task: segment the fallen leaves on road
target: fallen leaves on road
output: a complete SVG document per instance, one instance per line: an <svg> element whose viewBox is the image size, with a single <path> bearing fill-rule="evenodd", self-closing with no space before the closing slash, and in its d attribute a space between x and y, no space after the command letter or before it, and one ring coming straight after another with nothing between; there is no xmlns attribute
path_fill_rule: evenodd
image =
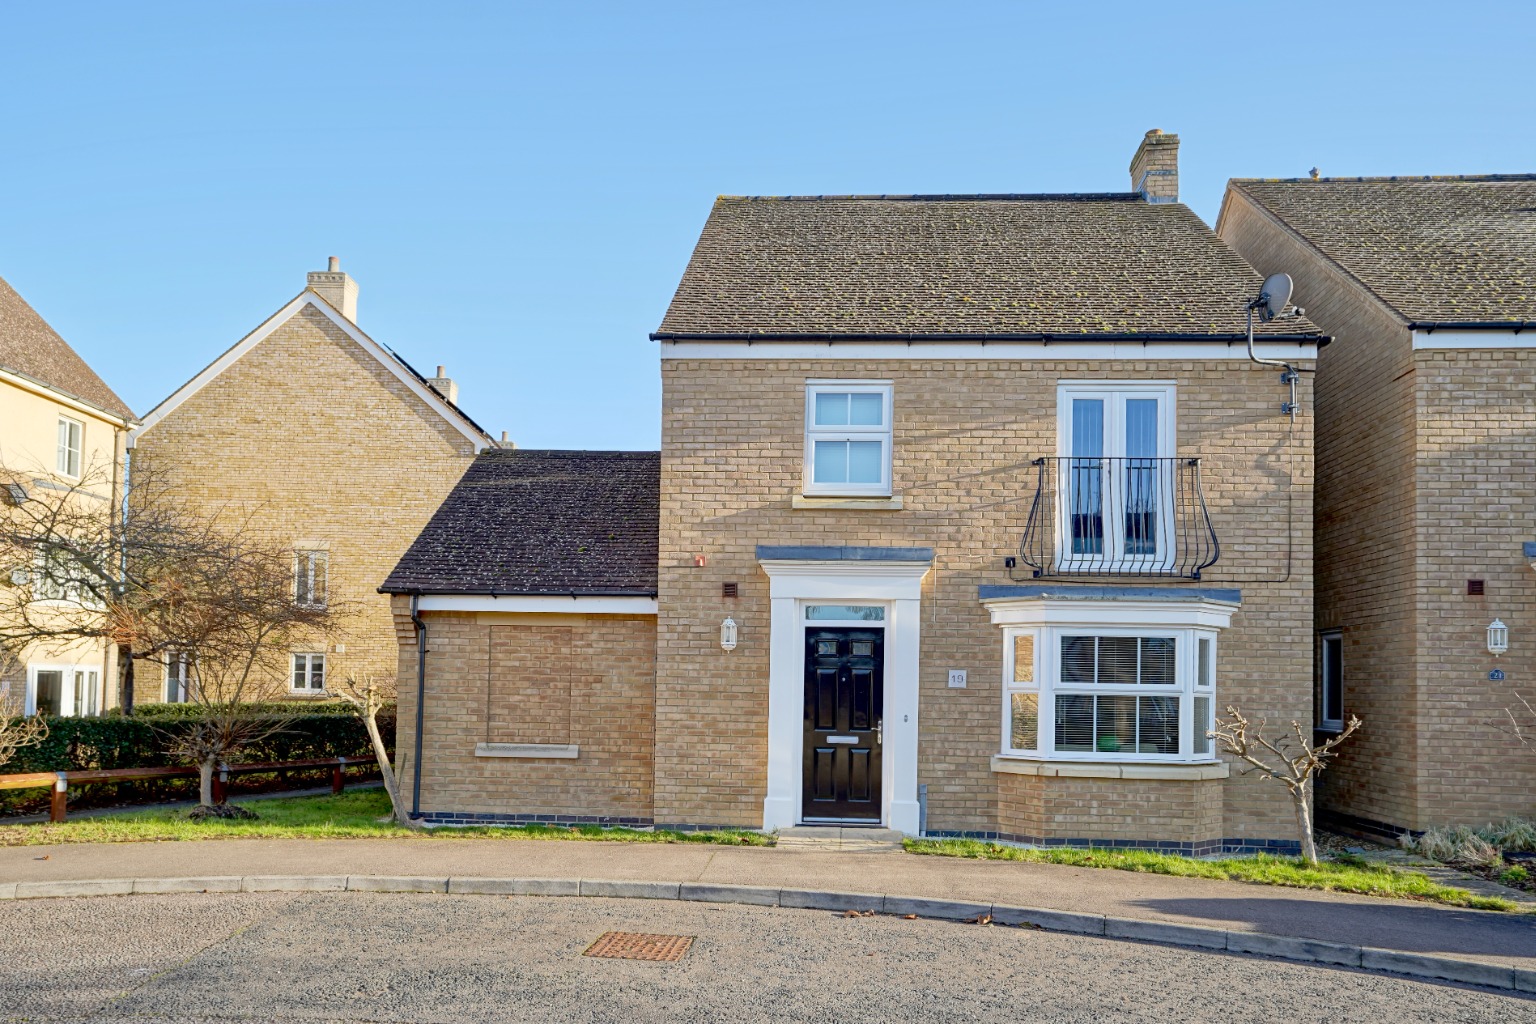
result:
<svg viewBox="0 0 1536 1024"><path fill-rule="evenodd" d="M871 910L862 910L864 911L850 909L844 912L844 918L851 918L871 917L875 916L875 911Z"/></svg>

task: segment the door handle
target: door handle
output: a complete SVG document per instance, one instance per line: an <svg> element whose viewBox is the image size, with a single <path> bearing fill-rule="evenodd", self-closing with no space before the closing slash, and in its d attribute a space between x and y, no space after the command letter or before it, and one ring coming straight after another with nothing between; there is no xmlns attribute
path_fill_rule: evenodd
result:
<svg viewBox="0 0 1536 1024"><path fill-rule="evenodd" d="M876 730L876 736L877 744L883 745L883 717L877 719Z"/></svg>

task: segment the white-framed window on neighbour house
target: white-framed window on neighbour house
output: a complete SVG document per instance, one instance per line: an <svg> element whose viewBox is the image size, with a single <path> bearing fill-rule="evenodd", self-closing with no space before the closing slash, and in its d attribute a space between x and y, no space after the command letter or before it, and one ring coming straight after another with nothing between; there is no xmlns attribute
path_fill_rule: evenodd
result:
<svg viewBox="0 0 1536 1024"><path fill-rule="evenodd" d="M168 652L164 659L164 689L163 698L166 703L182 703L191 699L192 673L192 661L189 654L178 652Z"/></svg>
<svg viewBox="0 0 1536 1024"><path fill-rule="evenodd" d="M1209 731L1213 726L1216 656L1215 629L1125 629L1102 627L1010 627L1005 629L1002 753L1048 759L1099 761L1208 761L1213 758Z"/></svg>
<svg viewBox="0 0 1536 1024"><path fill-rule="evenodd" d="M892 453L892 384L881 381L810 381L806 389L803 493L808 496L887 497L892 493L891 471Z"/></svg>
<svg viewBox="0 0 1536 1024"><path fill-rule="evenodd" d="M1342 731L1344 726L1343 701L1343 687L1342 630L1329 630L1321 633L1319 639L1318 728L1325 731Z"/></svg>
<svg viewBox="0 0 1536 1024"><path fill-rule="evenodd" d="M41 602L66 602L97 610L105 606L97 592L99 582L81 558L77 558L65 543L58 542L36 552L31 577L33 600Z"/></svg>
<svg viewBox="0 0 1536 1024"><path fill-rule="evenodd" d="M71 478L77 479L81 476L82 464L84 422L60 415L58 422L58 436L56 469L59 474Z"/></svg>
<svg viewBox="0 0 1536 1024"><path fill-rule="evenodd" d="M297 549L294 558L294 603L303 606L322 608L327 604L328 582L328 552L324 550Z"/></svg>
<svg viewBox="0 0 1536 1024"><path fill-rule="evenodd" d="M1065 569L1134 572L1166 572L1174 563L1174 500L1177 489L1175 429L1175 388L1173 384L1095 382L1060 384L1058 392L1058 481L1057 485L1058 561Z"/></svg>
<svg viewBox="0 0 1536 1024"><path fill-rule="evenodd" d="M289 690L294 693L309 694L323 693L325 688L325 655L321 653L295 653L292 657L292 676Z"/></svg>

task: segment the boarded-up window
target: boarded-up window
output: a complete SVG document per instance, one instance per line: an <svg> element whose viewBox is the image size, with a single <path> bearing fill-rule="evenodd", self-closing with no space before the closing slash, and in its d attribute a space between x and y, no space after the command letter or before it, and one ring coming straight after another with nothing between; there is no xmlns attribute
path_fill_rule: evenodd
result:
<svg viewBox="0 0 1536 1024"><path fill-rule="evenodd" d="M571 743L572 680L579 667L572 664L572 627L563 626L517 626L490 626L487 691L487 742L562 744Z"/></svg>

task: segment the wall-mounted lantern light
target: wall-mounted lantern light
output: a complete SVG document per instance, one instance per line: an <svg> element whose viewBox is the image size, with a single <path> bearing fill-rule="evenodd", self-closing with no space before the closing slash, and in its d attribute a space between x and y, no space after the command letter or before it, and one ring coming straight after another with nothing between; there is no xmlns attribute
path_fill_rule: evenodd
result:
<svg viewBox="0 0 1536 1024"><path fill-rule="evenodd" d="M1487 644L1489 652L1496 656L1503 654L1508 650L1508 628L1500 619L1496 619L1487 627Z"/></svg>
<svg viewBox="0 0 1536 1024"><path fill-rule="evenodd" d="M738 626L731 617L727 616L721 624L720 629L720 644L723 650L730 651L737 647L738 633Z"/></svg>

